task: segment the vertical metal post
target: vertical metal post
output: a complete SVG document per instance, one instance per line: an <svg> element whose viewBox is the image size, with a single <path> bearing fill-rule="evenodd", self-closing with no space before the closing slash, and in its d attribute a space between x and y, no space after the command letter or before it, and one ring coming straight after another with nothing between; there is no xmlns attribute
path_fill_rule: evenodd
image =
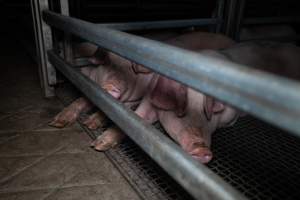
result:
<svg viewBox="0 0 300 200"><path fill-rule="evenodd" d="M67 33L65 33L64 38L63 47L64 57L67 62L71 64L73 64L73 51L72 46L71 35ZM62 15L69 16L69 1L67 0L60 0L61 13Z"/></svg>
<svg viewBox="0 0 300 200"><path fill-rule="evenodd" d="M219 33L223 30L222 29L224 22L224 14L225 4L225 0L218 0L217 3L217 8L216 6L217 11L217 15L216 17L218 20L219 21L217 25L216 26L215 32L218 33Z"/></svg>
<svg viewBox="0 0 300 200"><path fill-rule="evenodd" d="M48 0L31 0L31 7L34 27L36 47L38 64L39 68L39 74L41 86L43 90L45 97L51 97L55 96L54 89L52 85L56 84L56 72L54 67L50 63L47 58L47 51L52 49L52 36L51 29L42 19L42 10L48 10L49 6L48 5Z"/></svg>
<svg viewBox="0 0 300 200"><path fill-rule="evenodd" d="M59 41L59 34L58 32L60 31L53 29L51 29L52 33L53 45L53 49L56 53L60 55L61 54L60 51L61 51ZM54 11L56 10L56 7L55 6L57 2L55 1L49 1L49 10ZM59 82L59 76L57 76L57 82Z"/></svg>
<svg viewBox="0 0 300 200"><path fill-rule="evenodd" d="M236 16L236 11L238 0L228 0L227 10L226 15L226 22L224 23L225 27L225 34L230 37L233 38L234 34L234 28L236 20L235 18Z"/></svg>
<svg viewBox="0 0 300 200"><path fill-rule="evenodd" d="M234 39L238 41L240 41L240 31L243 24L244 11L245 11L246 4L246 0L240 0L239 3L238 8L235 10L237 10L236 25L234 32Z"/></svg>

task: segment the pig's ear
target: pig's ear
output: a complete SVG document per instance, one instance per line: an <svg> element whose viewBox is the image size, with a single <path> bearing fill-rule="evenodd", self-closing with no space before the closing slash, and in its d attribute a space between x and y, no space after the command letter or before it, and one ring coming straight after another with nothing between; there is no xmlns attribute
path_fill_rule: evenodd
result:
<svg viewBox="0 0 300 200"><path fill-rule="evenodd" d="M185 113L187 105L187 87L170 79L160 76L157 81L156 85L150 94L150 99L153 105L161 109L166 110L172 110L176 112L177 116L183 116Z"/></svg>
<svg viewBox="0 0 300 200"><path fill-rule="evenodd" d="M147 74L152 72L151 70L141 65L134 62L132 62L132 63L131 67L132 65L132 70L137 74L142 73Z"/></svg>
<svg viewBox="0 0 300 200"><path fill-rule="evenodd" d="M224 103L221 102L209 96L206 96L205 94L204 98L203 107L204 113L208 121L211 120L213 114L216 113L222 112L224 109L225 108Z"/></svg>

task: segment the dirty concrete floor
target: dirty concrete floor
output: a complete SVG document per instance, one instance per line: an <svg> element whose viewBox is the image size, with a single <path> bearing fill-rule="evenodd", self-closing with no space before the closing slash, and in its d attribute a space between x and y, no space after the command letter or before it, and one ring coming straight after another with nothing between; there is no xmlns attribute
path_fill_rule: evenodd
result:
<svg viewBox="0 0 300 200"><path fill-rule="evenodd" d="M0 64L1 68L0 77L0 90L1 94L0 103L0 200L20 199L25 200L36 200L81 199L90 200L99 199L108 200L129 199L134 200L139 198L135 192L117 170L110 162L103 153L96 152L89 148L90 138L76 125L63 129L57 129L46 126L47 124L55 114L61 110L62 105L56 98L50 99L43 98L39 84L37 66L30 58L16 41L7 39L8 35L0 35Z"/></svg>

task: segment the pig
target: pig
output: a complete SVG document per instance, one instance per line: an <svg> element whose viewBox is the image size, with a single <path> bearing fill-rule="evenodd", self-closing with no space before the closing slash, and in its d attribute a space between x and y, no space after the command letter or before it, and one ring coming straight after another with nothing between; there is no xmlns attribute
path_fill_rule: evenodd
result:
<svg viewBox="0 0 300 200"><path fill-rule="evenodd" d="M233 125L240 116L244 116L245 114L224 103L177 82L157 74L153 78L149 86L149 90L136 110L137 115L144 119L147 123L152 123L159 121L168 134L189 154L197 160L203 163L207 163L212 159L213 155L210 149L211 140L211 136L216 129ZM224 50L216 51L209 50L201 51L204 55L219 59L228 60L241 64L286 76L291 78L300 79L300 48L293 45L270 42L259 42L251 43L249 42L236 45L230 48ZM94 145L97 149L97 140ZM115 132L114 137L118 136Z"/></svg>
<svg viewBox="0 0 300 200"><path fill-rule="evenodd" d="M297 34L296 32L291 26L287 25L263 25L259 26L256 26L252 27L242 28L240 34L240 40L243 41L257 40L276 39L287 39L290 37L296 36Z"/></svg>
<svg viewBox="0 0 300 200"><path fill-rule="evenodd" d="M227 49L219 52L224 56L234 62L245 65L250 66L253 68L261 70L275 74L280 76L284 76L296 80L300 80L300 52L299 47L293 44L289 43L282 43L267 41L259 41L255 42L246 42L235 45Z"/></svg>
<svg viewBox="0 0 300 200"><path fill-rule="evenodd" d="M203 32L190 32L192 33L187 33L176 37L172 37L163 42L171 45L194 51L202 49L219 49L228 47L233 45L234 41L220 34L209 33ZM141 75L141 74L145 75L149 78L153 76L152 71L142 66L115 54L111 52L104 52L99 48L97 54L102 56L95 56L92 61L94 63L99 64L103 63L103 60L98 58L103 58L103 54L106 54L105 59L106 57L106 63L109 63L111 65L121 66L121 68L132 68L135 73ZM93 115L83 123L89 128L92 129L96 129L102 124L101 121L104 118L98 114L97 115ZM162 35L158 35L161 39L166 38L171 34L165 33ZM144 96L140 93L136 94L140 97ZM98 146L98 150L104 149ZM145 82L148 84L150 79L146 79L149 81ZM147 87L143 84L143 88Z"/></svg>
<svg viewBox="0 0 300 200"><path fill-rule="evenodd" d="M233 45L234 41L222 35L218 34L199 32L193 32L167 40L166 43L172 45L190 50L211 49L219 49L228 47ZM114 127L113 128L105 132L100 136L91 144L96 150L100 151L104 151L112 147L120 142L124 138L124 134L122 134L118 128ZM116 65L128 68L128 67L132 67L136 73L144 74L148 74L148 77L153 77L153 73L148 69L138 64L136 64L117 55L113 53L109 52L107 56L112 63ZM99 127L100 122L103 118L103 116L98 116L99 118L91 116L85 123L90 129L92 128ZM95 59L94 62L98 62ZM95 126L92 125L95 124Z"/></svg>
<svg viewBox="0 0 300 200"><path fill-rule="evenodd" d="M208 96L194 90L167 78L159 76L156 82L152 82L154 85L149 95L144 98L136 112L140 117L144 119L149 123L153 123L159 121L169 136L179 144L182 148L185 151L198 161L202 163L208 163L212 158L212 153L210 149L211 139L211 134L218 128L232 125L237 119L239 115L237 111L229 106Z"/></svg>
<svg viewBox="0 0 300 200"><path fill-rule="evenodd" d="M137 64L110 52L105 52L100 49L98 49L95 56L89 61L95 64L105 64L95 68L88 67L86 68L82 68L82 73L89 77L115 98L132 108L136 107L139 103L142 97L147 93L148 87L156 74L141 65ZM234 43L231 39L219 34L200 32L194 32L183 35L167 40L166 43L183 48L191 50L210 49L219 49L228 47L233 45ZM63 127L72 123L76 120L81 112L90 109L92 105L87 99L82 97L75 101L69 106L65 108L62 112L58 114L50 124L52 126L59 127ZM92 144L96 150L107 150L119 142L124 136L117 127L113 127L108 129ZM106 117L100 111L88 117L84 122L90 129L94 129L103 126L103 122Z"/></svg>
<svg viewBox="0 0 300 200"><path fill-rule="evenodd" d="M87 76L92 76L91 79L97 78L97 73L100 77L103 76L99 74L100 71L93 69L93 65L105 65L101 68L106 68L106 71L110 71L111 74L114 71L109 69L108 65L112 64L116 66L122 66L125 70L129 70L132 64L131 62L113 53L104 51L100 49L95 45L91 43L87 42L83 42L74 46L74 58L83 57L88 58L89 64L80 70ZM73 124L79 117L80 113L90 111L93 107L92 103L86 98L80 97L65 108L58 114L54 118L49 124L50 125L58 128L62 128L69 125ZM88 128L93 130L105 125L107 121L104 115L101 111L92 114L85 120L83 122ZM174 37L178 35L177 33L166 31L168 32L156 32L144 35L147 37L152 39L163 40ZM111 93L115 93L112 95L114 96L118 95L115 92L111 91ZM139 69L132 68L135 72ZM142 67L139 71L143 71ZM104 85L104 89L108 88ZM114 61L111 64L110 60ZM120 71L119 74L123 74Z"/></svg>

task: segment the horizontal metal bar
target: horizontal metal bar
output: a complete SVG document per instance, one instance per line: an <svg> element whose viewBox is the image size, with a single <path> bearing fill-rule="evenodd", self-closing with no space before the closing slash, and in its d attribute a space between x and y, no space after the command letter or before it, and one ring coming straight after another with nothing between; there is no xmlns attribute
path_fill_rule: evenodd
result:
<svg viewBox="0 0 300 200"><path fill-rule="evenodd" d="M155 29L168 28L180 28L194 26L201 26L216 25L222 22L222 20L218 19L210 18L206 18L208 19L197 19L179 20L175 20L155 21L139 22L119 23L110 23L96 24L100 27L112 28L115 29L124 31L143 30Z"/></svg>
<svg viewBox="0 0 300 200"><path fill-rule="evenodd" d="M273 24L290 23L299 23L300 21L300 17L294 16L290 17L269 17L251 18L247 18L242 21L242 22L244 25L257 24Z"/></svg>
<svg viewBox="0 0 300 200"><path fill-rule="evenodd" d="M299 121L300 117L300 86L299 82L294 81L280 77L248 67L240 65L227 61L211 58L198 53L192 52L155 41L132 35L112 29L98 27L91 23L57 14L50 11L44 11L44 18L47 23L55 27L74 34L80 37L84 38L124 57L132 60L175 80L185 84L197 90L217 98L238 108L266 121L290 131L300 137L300 125Z"/></svg>
<svg viewBox="0 0 300 200"><path fill-rule="evenodd" d="M164 169L179 183L197 199L222 199L226 200L241 199L246 199L241 194L236 191L219 177L211 171L205 166L195 161L191 156L187 154L166 136L152 126L146 123L129 109L123 105L101 89L98 85L87 77L80 73L80 71L65 63L61 58L51 51L48 53L50 62L76 86L97 106L102 110L132 139Z"/></svg>
<svg viewBox="0 0 300 200"><path fill-rule="evenodd" d="M88 57L83 57L79 58L75 58L72 64L73 67L84 67L90 65L88 66L93 65L94 65L94 64L90 62Z"/></svg>

